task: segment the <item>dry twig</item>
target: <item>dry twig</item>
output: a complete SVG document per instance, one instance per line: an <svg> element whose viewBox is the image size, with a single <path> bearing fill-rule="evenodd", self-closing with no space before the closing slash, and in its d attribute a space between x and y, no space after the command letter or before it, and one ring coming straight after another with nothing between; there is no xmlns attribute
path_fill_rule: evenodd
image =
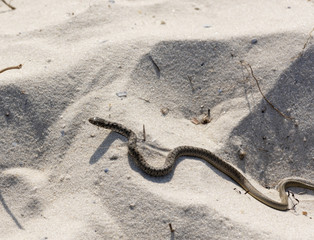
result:
<svg viewBox="0 0 314 240"><path fill-rule="evenodd" d="M303 56L304 53L306 48L310 41L312 37L312 33L314 32L314 28L309 32L308 36L307 40L306 40L302 49L300 53L299 53L295 56L290 59L293 61Z"/></svg>
<svg viewBox="0 0 314 240"><path fill-rule="evenodd" d="M288 116L283 113L270 102L266 97L261 90L258 80L255 76L253 72L253 70L250 64L246 62L243 60L241 60L240 63L245 67L249 74L251 74L251 75L254 79L255 80L259 91L267 103L282 116L287 119L292 121L295 119L293 118Z"/></svg>
<svg viewBox="0 0 314 240"><path fill-rule="evenodd" d="M0 73L2 73L8 70L17 69L21 69L22 68L22 64L17 65L19 66L14 66L5 68L1 70L0 69Z"/></svg>
<svg viewBox="0 0 314 240"><path fill-rule="evenodd" d="M13 10L17 9L13 6L9 4L4 0L2 0L3 3Z"/></svg>
<svg viewBox="0 0 314 240"><path fill-rule="evenodd" d="M174 230L171 223L169 223L169 226L171 233L175 232L175 228Z"/></svg>
<svg viewBox="0 0 314 240"><path fill-rule="evenodd" d="M293 207L289 210L293 209L291 210L295 210L295 208L299 203L300 201L295 197L293 192L288 190L287 193L288 191L288 197L290 197L290 194L293 198L294 199L295 199L297 203L293 203Z"/></svg>
<svg viewBox="0 0 314 240"><path fill-rule="evenodd" d="M145 125L143 123L143 141L146 141L146 136Z"/></svg>
<svg viewBox="0 0 314 240"><path fill-rule="evenodd" d="M312 39L312 34L314 30L314 26L313 28L308 35L309 35L305 43L304 44L304 45L301 51L298 55L297 58L301 57L304 53L304 51L310 41L311 37Z"/></svg>
<svg viewBox="0 0 314 240"><path fill-rule="evenodd" d="M312 34L314 30L314 26L313 28L310 32L306 42L305 43L302 50L304 50L307 46L309 42L312 37Z"/></svg>

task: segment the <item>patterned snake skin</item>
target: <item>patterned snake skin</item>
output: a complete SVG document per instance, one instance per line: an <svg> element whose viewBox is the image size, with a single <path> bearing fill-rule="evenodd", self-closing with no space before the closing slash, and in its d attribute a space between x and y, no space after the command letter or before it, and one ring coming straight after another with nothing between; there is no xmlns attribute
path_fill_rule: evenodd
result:
<svg viewBox="0 0 314 240"><path fill-rule="evenodd" d="M173 149L168 155L163 166L159 168L149 165L137 148L137 135L131 130L118 123L112 122L99 118L89 118L89 122L97 126L109 129L122 135L128 139L128 152L139 168L143 170L147 174L156 177L164 176L170 173L174 168L176 159L182 156L188 156L197 157L203 159L228 176L238 183L245 191L255 198L268 206L278 210L288 210L288 197L284 190L289 187L300 187L314 190L314 183L300 178L287 178L280 181L278 185L278 190L281 200L281 202L274 201L257 190L247 179L244 175L233 166L218 157L208 150L190 146L180 146Z"/></svg>

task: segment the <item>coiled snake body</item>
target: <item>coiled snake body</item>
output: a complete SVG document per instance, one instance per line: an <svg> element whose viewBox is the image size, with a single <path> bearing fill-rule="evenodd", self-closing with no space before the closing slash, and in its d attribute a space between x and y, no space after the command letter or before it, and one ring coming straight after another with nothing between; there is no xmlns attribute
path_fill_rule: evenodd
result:
<svg viewBox="0 0 314 240"><path fill-rule="evenodd" d="M182 156L188 156L197 157L205 160L219 170L226 174L240 185L245 191L258 200L268 206L278 210L288 210L288 197L284 190L289 187L300 187L314 190L314 183L301 178L286 178L280 181L277 189L281 198L281 202L274 201L263 194L254 187L241 172L236 169L235 167L221 159L208 150L190 146L179 146L170 151L166 158L164 165L158 168L148 164L137 148L137 135L131 130L118 123L112 122L99 118L89 118L89 122L97 126L109 129L122 135L128 139L128 152L138 167L142 169L148 175L157 177L166 175L172 171L175 165L175 160Z"/></svg>

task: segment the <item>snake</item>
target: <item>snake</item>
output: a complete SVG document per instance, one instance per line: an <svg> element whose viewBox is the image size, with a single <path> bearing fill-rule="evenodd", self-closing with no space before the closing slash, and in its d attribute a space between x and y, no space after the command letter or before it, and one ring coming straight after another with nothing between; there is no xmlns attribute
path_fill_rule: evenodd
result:
<svg viewBox="0 0 314 240"><path fill-rule="evenodd" d="M94 125L110 130L122 135L128 139L128 153L139 168L145 173L153 177L161 177L166 175L173 171L175 166L175 163L178 158L183 156L201 158L228 176L241 186L246 192L259 201L272 208L283 211L289 210L288 197L285 190L290 187L299 187L314 190L314 182L302 178L296 177L285 178L278 182L277 188L281 201L276 201L268 197L255 188L244 175L231 164L221 159L210 151L203 148L188 146L180 146L172 149L168 154L162 167L155 167L148 163L138 149L137 144L137 135L130 129L121 124L96 117L89 118L89 122Z"/></svg>

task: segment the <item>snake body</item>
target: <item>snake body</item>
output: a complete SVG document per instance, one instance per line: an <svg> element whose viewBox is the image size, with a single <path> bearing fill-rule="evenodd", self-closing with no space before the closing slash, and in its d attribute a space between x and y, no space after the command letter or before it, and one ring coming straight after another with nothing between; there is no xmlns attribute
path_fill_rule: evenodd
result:
<svg viewBox="0 0 314 240"><path fill-rule="evenodd" d="M190 146L179 146L170 151L166 158L164 165L161 167L154 167L147 162L137 148L137 136L133 131L120 124L95 117L89 119L89 122L97 126L109 129L122 135L128 139L128 152L129 154L135 162L137 166L147 174L151 176L158 177L167 175L173 170L177 159L182 156L190 156L203 159L219 170L227 175L240 185L243 189L253 197L266 205L275 209L284 211L289 209L288 204L288 197L285 192L287 187L300 187L314 190L314 183L301 178L286 178L280 181L277 188L281 201L279 202L269 198L255 188L240 171L230 164L224 161L208 150L201 148Z"/></svg>

